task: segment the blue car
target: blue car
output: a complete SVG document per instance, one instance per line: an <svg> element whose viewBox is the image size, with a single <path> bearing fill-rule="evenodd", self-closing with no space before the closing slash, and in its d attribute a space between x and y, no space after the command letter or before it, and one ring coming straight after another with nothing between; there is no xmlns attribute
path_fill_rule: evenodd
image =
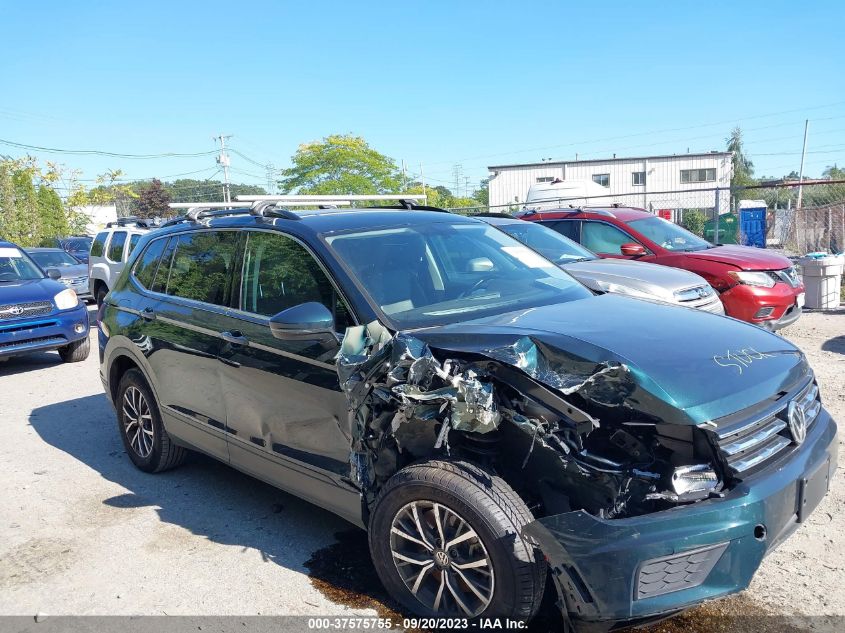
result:
<svg viewBox="0 0 845 633"><path fill-rule="evenodd" d="M77 362L87 359L90 350L88 314L84 304L78 298L74 291L57 281L61 275L59 271L51 268L43 272L22 249L11 243L0 240L0 360L33 352L56 350L64 362Z"/></svg>

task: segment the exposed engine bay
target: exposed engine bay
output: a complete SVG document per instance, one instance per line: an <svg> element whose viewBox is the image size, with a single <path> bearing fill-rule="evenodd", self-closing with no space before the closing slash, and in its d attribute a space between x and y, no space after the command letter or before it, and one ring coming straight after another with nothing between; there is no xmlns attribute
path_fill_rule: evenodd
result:
<svg viewBox="0 0 845 633"><path fill-rule="evenodd" d="M718 495L725 484L713 465L719 461L704 432L695 426L668 422L648 412L667 408L639 386L628 366L617 361L589 362L538 342L527 336L515 337L505 345L458 350L432 346L416 336L400 332L394 336L378 322L347 329L337 363L341 386L347 395L352 433L351 470L353 482L362 492L364 511L373 504L381 486L398 470L415 461L444 456L471 461L499 474L521 495L537 518L578 510L606 519L631 517Z"/></svg>

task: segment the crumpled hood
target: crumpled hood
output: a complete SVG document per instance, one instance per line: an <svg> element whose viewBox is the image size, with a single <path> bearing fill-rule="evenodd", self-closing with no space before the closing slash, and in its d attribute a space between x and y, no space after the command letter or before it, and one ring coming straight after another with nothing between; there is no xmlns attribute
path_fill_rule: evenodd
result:
<svg viewBox="0 0 845 633"><path fill-rule="evenodd" d="M459 323L414 331L413 335L437 350L476 354L520 369L542 383L565 395L576 394L603 407L623 407L676 424L697 424L727 415L756 404L789 387L810 371L804 355L788 341L757 327L726 317L608 294L565 303L512 312Z"/></svg>
<svg viewBox="0 0 845 633"><path fill-rule="evenodd" d="M29 280L14 282L0 282L0 305L34 302L48 300L52 301L53 297L66 288L60 282L47 278L35 280Z"/></svg>
<svg viewBox="0 0 845 633"><path fill-rule="evenodd" d="M761 249L752 247L733 245L725 245L705 250L685 253L685 257L733 265L743 270L782 270L791 266L792 262L784 256Z"/></svg>
<svg viewBox="0 0 845 633"><path fill-rule="evenodd" d="M709 286L708 282L697 274L681 269L649 263L607 258L566 264L561 267L585 285L595 290L604 290L596 282L611 283L632 288L670 300L674 300L673 291L699 286Z"/></svg>

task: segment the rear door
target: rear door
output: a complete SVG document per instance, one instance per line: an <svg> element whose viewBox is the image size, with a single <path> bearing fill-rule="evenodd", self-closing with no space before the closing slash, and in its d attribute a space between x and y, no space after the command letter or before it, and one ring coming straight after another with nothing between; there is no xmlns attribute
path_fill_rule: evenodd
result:
<svg viewBox="0 0 845 633"><path fill-rule="evenodd" d="M231 464L353 520L360 520L360 502L357 491L348 482L350 437L346 399L339 386L335 363L341 333L353 322L346 303L314 255L297 238L275 231L247 231L243 252L240 283L233 297L233 310L228 316L221 355L222 395L226 402L229 448ZM334 315L337 340L282 340L274 338L269 327L270 318L285 309L311 301L322 302Z"/></svg>
<svg viewBox="0 0 845 633"><path fill-rule="evenodd" d="M163 412L170 418L174 435L221 459L227 460L226 434L226 403L221 390L219 356L223 343L219 334L228 327L228 305L240 236L236 231L209 230L191 232L173 236L158 267L152 289L155 294L151 304L139 307L151 321L146 330L151 339L148 343L153 351L149 358Z"/></svg>

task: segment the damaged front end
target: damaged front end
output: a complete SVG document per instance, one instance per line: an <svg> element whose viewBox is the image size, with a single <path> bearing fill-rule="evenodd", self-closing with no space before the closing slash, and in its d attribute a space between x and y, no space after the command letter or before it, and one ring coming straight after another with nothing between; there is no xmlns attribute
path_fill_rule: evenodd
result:
<svg viewBox="0 0 845 633"><path fill-rule="evenodd" d="M339 381L348 398L353 442L351 456L352 480L362 491L365 513L372 504L379 489L397 470L414 461L439 456L466 459L495 470L524 498L537 517L580 509L605 519L632 516L702 499L719 492L722 484L712 465L712 449L695 427L666 424L631 406L631 400L652 398L639 387L625 364L614 361L592 363L555 351L525 336L499 346L472 350L449 350L431 346L420 337L400 332L394 336L377 322L347 330L338 361Z"/></svg>
<svg viewBox="0 0 845 633"><path fill-rule="evenodd" d="M563 350L533 336L482 332L472 338L428 331L392 334L377 322L347 330L337 364L341 385L347 396L353 441L350 459L353 482L362 492L362 511L365 522L381 487L400 469L413 462L442 457L470 461L503 478L520 495L535 517L522 534L538 546L549 563L563 612L571 618L602 625L661 616L710 598L725 595L745 588L765 555L802 520L795 510L796 482L812 469L834 468L835 425L824 412L814 428L815 446L793 454L786 467L766 475L765 483L752 486L732 468L712 426L694 419L641 370L606 352L599 358ZM782 390L779 407L795 395Z"/></svg>

